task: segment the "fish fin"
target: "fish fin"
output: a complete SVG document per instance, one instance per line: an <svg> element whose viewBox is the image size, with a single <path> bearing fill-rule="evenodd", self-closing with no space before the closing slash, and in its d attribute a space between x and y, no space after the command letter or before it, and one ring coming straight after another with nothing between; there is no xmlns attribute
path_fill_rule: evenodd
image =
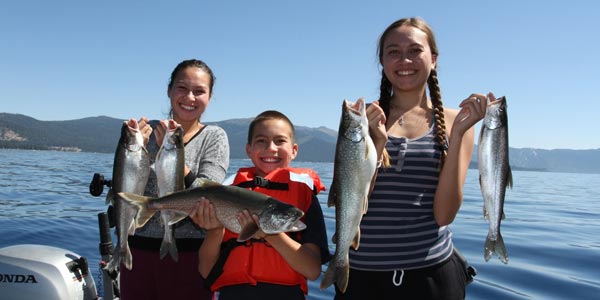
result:
<svg viewBox="0 0 600 300"><path fill-rule="evenodd" d="M111 273L116 272L118 272L119 268L118 268L121 262L121 256L117 248L116 247L109 261L105 267L103 268L106 270Z"/></svg>
<svg viewBox="0 0 600 300"><path fill-rule="evenodd" d="M172 213L170 221L169 220L168 225L173 225L184 219L189 215L178 211L172 211Z"/></svg>
<svg viewBox="0 0 600 300"><path fill-rule="evenodd" d="M132 221L129 225L129 227L127 233L129 235L134 235L135 233L136 228L136 224L135 224L134 220L130 220Z"/></svg>
<svg viewBox="0 0 600 300"><path fill-rule="evenodd" d="M359 246L360 238L360 228L358 228L356 235L355 235L353 240L351 244L351 246L354 250L358 250Z"/></svg>
<svg viewBox="0 0 600 300"><path fill-rule="evenodd" d="M198 186L201 187L219 186L221 186L221 184L217 182L208 179L202 178L198 178Z"/></svg>
<svg viewBox="0 0 600 300"><path fill-rule="evenodd" d="M503 263L506 264L508 263L508 257L506 248L500 231L498 231L497 236L495 240L491 238L490 232L486 238L484 252L484 256L486 263L490 259L493 254L496 254Z"/></svg>
<svg viewBox="0 0 600 300"><path fill-rule="evenodd" d="M487 210L485 204L483 206L483 214L484 220L487 220L485 221L489 220L489 218Z"/></svg>
<svg viewBox="0 0 600 300"><path fill-rule="evenodd" d="M337 202L337 190L335 187L337 186L336 181L337 181L335 177L334 176L331 186L331 188L328 194L328 200L327 205L328 207L332 207L336 206Z"/></svg>
<svg viewBox="0 0 600 300"><path fill-rule="evenodd" d="M111 203L113 203L114 195L113 189L111 187L107 193L105 204L107 204L107 205Z"/></svg>
<svg viewBox="0 0 600 300"><path fill-rule="evenodd" d="M139 208L138 212L135 218L135 225L137 229L145 225L155 213L157 210L151 210L147 208L147 203L152 199L149 197L143 196L130 193L126 193L120 192L122 193L118 193L119 197L131 204L135 205Z"/></svg>
<svg viewBox="0 0 600 300"><path fill-rule="evenodd" d="M123 263L128 270L131 270L132 268L132 254L128 244L127 244L125 248L126 249Z"/></svg>
<svg viewBox="0 0 600 300"><path fill-rule="evenodd" d="M367 213L368 205L368 198L365 194L365 198L364 196L362 203L363 201L362 215L363 213L363 215Z"/></svg>
<svg viewBox="0 0 600 300"><path fill-rule="evenodd" d="M513 185L513 181L512 172L510 167L509 165L507 172L507 187L510 187L512 190Z"/></svg>
<svg viewBox="0 0 600 300"><path fill-rule="evenodd" d="M170 233L165 233L165 237L163 237L160 248L160 259L162 260L168 254L170 254L171 258L176 262L178 262L178 251L176 245L176 244L173 239L173 233L172 235L173 230L170 226L166 226L165 230L169 230L172 232ZM169 235L169 237L166 236Z"/></svg>
<svg viewBox="0 0 600 300"><path fill-rule="evenodd" d="M341 266L336 265L333 260L329 262L328 268L322 278L320 285L320 291L330 286L335 282L337 287L342 293L345 292L348 284L349 272L349 265L348 258L346 258L343 265Z"/></svg>
<svg viewBox="0 0 600 300"><path fill-rule="evenodd" d="M257 224L253 222L251 222L242 228L237 239L238 242L243 242L248 240L258 232L259 228Z"/></svg>

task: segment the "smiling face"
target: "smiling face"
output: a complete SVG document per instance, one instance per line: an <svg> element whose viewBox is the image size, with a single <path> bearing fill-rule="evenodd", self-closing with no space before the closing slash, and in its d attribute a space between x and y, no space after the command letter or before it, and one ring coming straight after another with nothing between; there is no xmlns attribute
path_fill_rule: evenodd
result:
<svg viewBox="0 0 600 300"><path fill-rule="evenodd" d="M212 78L210 74L200 68L194 66L190 66L179 71L174 79L168 89L168 95L170 99L173 115L173 119L179 123L198 121L208 105L211 95L211 84Z"/></svg>
<svg viewBox="0 0 600 300"><path fill-rule="evenodd" d="M436 64L437 55L433 54L429 42L429 37L427 33L413 26L407 25L403 25L392 29L388 32L383 41L380 54L380 58L383 69L386 76L393 85L395 91L402 92L424 89L431 70L435 68Z"/></svg>
<svg viewBox="0 0 600 300"><path fill-rule="evenodd" d="M246 146L246 152L256 168L256 176L265 176L275 169L289 167L291 161L297 156L298 146L294 141L292 129L291 125L282 119L264 119L254 125L248 144Z"/></svg>

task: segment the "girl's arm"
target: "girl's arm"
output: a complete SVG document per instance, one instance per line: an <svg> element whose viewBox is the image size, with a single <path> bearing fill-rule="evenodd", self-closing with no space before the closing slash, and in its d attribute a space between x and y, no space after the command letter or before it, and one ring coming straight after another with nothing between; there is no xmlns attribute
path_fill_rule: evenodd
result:
<svg viewBox="0 0 600 300"><path fill-rule="evenodd" d="M463 187L470 162L474 146L474 132L473 125L480 121L484 116L487 104L487 99L485 95L479 94L474 94L460 104L461 110L445 110L447 119L452 125L449 129L449 146L444 165L440 172L439 180L435 195L433 208L435 220L438 225L443 226L452 223L458 212L462 204L463 194Z"/></svg>

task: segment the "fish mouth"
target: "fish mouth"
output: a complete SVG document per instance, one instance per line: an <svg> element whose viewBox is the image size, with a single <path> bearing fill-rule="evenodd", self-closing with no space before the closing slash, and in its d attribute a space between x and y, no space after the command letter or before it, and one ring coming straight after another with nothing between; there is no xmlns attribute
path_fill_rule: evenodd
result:
<svg viewBox="0 0 600 300"><path fill-rule="evenodd" d="M358 100L353 103L346 100L344 100L344 104L347 109L352 113L358 116L361 116L365 111L365 105L364 100L363 98L359 98Z"/></svg>
<svg viewBox="0 0 600 300"><path fill-rule="evenodd" d="M288 229L288 231L294 232L299 231L300 231L304 230L307 226L302 221L298 220L297 221L290 225Z"/></svg>

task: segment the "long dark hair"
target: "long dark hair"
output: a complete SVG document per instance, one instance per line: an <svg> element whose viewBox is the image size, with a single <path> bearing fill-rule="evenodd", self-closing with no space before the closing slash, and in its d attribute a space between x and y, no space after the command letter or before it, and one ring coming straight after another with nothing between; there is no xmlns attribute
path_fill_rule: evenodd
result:
<svg viewBox="0 0 600 300"><path fill-rule="evenodd" d="M442 149L440 160L443 167L447 152L446 129L443 105L436 70L432 68L427 82L429 91L429 95L433 106L436 131L436 140ZM395 29L404 25L411 26L421 30L427 35L427 39L432 55L438 56L439 54L434 34L431 28L423 19L417 18L404 18L396 21L387 27L380 37L378 44L378 55L380 64L383 65L383 60L384 42L388 35ZM380 92L379 103L384 111L387 119L389 117L390 109L390 102L393 95L393 89L391 83L382 69L382 76L380 86Z"/></svg>

